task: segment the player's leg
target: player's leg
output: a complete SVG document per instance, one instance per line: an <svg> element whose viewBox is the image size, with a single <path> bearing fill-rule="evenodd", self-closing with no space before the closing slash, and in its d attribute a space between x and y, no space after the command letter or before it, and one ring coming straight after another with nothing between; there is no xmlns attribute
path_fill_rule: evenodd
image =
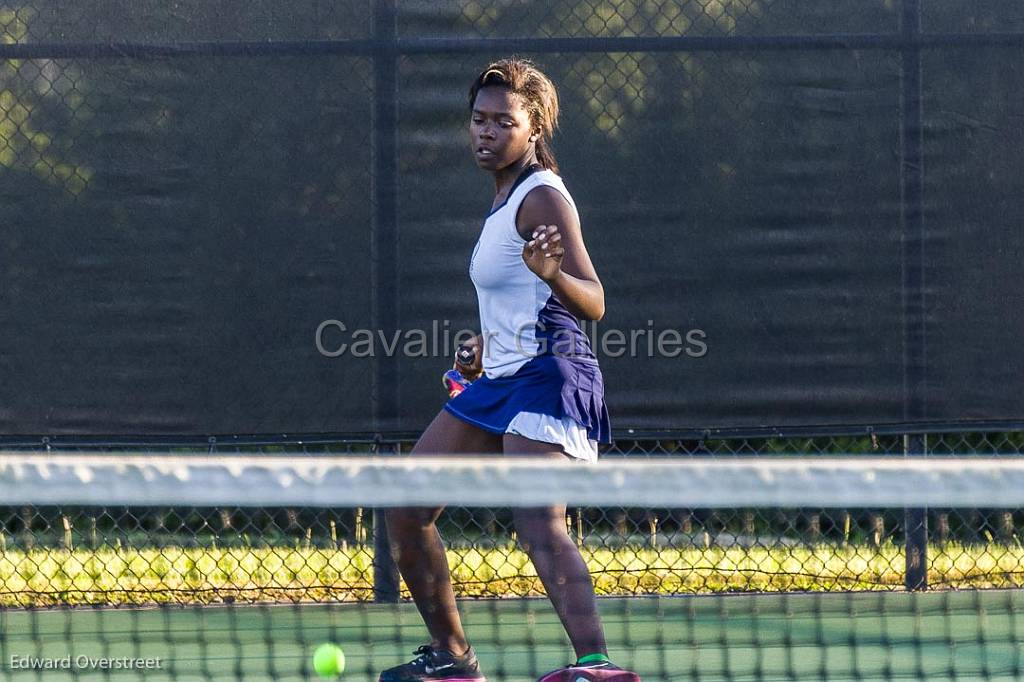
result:
<svg viewBox="0 0 1024 682"><path fill-rule="evenodd" d="M443 509L417 508L400 508L387 511L389 536L396 562L430 634L433 647L447 650L458 655L466 651L468 646L457 609L444 545L434 524ZM412 455L497 453L501 451L501 437L461 421L443 409L428 427L412 450Z"/></svg>
<svg viewBox="0 0 1024 682"><path fill-rule="evenodd" d="M603 630L596 606L592 581L586 564L567 531L565 505L543 508L518 508L514 510L514 521L519 540L533 563L544 586L578 656L594 654L607 654ZM562 459L567 457L559 445L537 441L513 434L504 434L505 455L520 455L543 456Z"/></svg>
<svg viewBox="0 0 1024 682"><path fill-rule="evenodd" d="M585 562L567 530L565 505L544 508L521 508L514 510L515 525L519 539L535 567L549 597L568 635L577 657L577 663L541 676L540 682L641 682L634 672L620 669L609 660L603 628L597 609L592 580ZM506 456L517 454L563 458L567 456L561 446L532 440L518 435L506 434L504 438Z"/></svg>

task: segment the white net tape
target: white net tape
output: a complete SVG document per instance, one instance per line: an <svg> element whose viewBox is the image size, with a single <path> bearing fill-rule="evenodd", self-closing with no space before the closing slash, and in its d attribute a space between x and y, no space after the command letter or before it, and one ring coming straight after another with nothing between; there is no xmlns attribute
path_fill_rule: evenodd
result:
<svg viewBox="0 0 1024 682"><path fill-rule="evenodd" d="M610 460L591 465L556 460L507 457L474 458L257 456L66 455L10 453L0 455L0 497L7 505L124 505L378 507L413 505L454 505L466 507L540 506L557 503L585 506L682 507L695 508L782 507L862 508L873 507L1024 508L1024 460L963 458L794 458Z"/></svg>

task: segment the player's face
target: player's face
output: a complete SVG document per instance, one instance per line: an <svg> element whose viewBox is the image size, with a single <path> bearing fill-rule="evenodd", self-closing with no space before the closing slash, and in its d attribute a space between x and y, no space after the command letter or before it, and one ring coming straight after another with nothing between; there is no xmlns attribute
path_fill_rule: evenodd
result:
<svg viewBox="0 0 1024 682"><path fill-rule="evenodd" d="M477 93L471 116L470 129L471 148L479 168L496 171L517 162L530 151L532 144L529 118L521 98L502 87L491 86L483 88Z"/></svg>

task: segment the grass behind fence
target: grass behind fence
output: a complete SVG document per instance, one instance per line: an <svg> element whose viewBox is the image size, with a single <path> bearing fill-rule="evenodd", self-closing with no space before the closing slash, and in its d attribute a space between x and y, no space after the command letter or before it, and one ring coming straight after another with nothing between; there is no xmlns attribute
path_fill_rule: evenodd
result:
<svg viewBox="0 0 1024 682"><path fill-rule="evenodd" d="M0 606L19 607L71 604L120 604L331 601L372 600L372 548L359 546L345 549L303 548L204 548L32 550L9 550L0 555ZM599 594L672 594L733 591L901 590L904 580L905 561L902 546L887 543L878 547L857 546L686 548L682 549L630 547L610 549L582 548ZM544 594L540 582L525 553L515 547L452 549L447 552L456 592L459 597L506 597ZM1024 585L1024 549L1018 546L989 545L973 546L948 543L929 547L929 581L937 587L1015 587Z"/></svg>

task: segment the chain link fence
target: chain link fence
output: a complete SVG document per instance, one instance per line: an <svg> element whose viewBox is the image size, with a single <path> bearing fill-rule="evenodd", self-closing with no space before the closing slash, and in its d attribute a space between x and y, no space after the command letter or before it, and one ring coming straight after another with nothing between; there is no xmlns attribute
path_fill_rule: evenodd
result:
<svg viewBox="0 0 1024 682"><path fill-rule="evenodd" d="M419 428L436 393L437 359L404 358L390 366L365 359L322 362L309 340L343 299L349 328L423 330L441 318L472 326L471 290L448 291L450 281L465 282L465 263L451 253L470 253L481 205L474 174L450 161L465 152L465 93L469 78L494 56L518 53L538 60L557 81L565 107L556 149L588 214L588 241L607 280L610 325L640 331L651 318L713 328L713 353L694 363L651 360L647 376L661 391L625 391L640 372L610 356L604 366L623 413L642 426L674 413L689 424L756 423L749 376L798 400L802 409L778 410L765 423L912 423L977 414L1013 418L1015 394L999 395L990 368L1017 336L996 283L1016 281L1016 226L1000 231L1005 249L979 249L992 242L973 225L998 225L1017 213L1016 60L1021 43L1019 12L1006 0L961 7L934 1L677 0L294 2L227 3L22 0L0 4L0 192L10 208L10 266L2 269L15 326L4 432L166 433L395 432ZM695 291L715 291L699 312L650 291ZM926 328L915 327L926 274L919 263L965 263L929 271ZM338 397L337 385L367 386L365 402ZM761 348L730 350L722 339L757 337ZM788 274L828 284L785 289ZM644 226L630 231L631 250L617 241L624 223ZM636 254L658 254L668 265L655 268ZM669 388L686 382L705 389L676 395ZM746 314L770 299L771 316ZM829 348L827 372L813 359ZM912 219L929 215L928 234Z"/></svg>
<svg viewBox="0 0 1024 682"><path fill-rule="evenodd" d="M3 507L0 512L0 599L5 605L120 604L369 600L382 597L381 576L393 570L377 530L382 518L373 509L123 508ZM728 591L847 590L904 590L908 583L907 555L912 539L908 510L776 509L707 510L687 508L645 509L639 490L637 507L610 509L569 508L566 529L582 550L600 594L684 594ZM922 511L927 526L924 550L926 586L938 589L1024 586L1024 548L1021 544L1022 510L931 509ZM448 508L437 525L447 543L455 590L461 596L529 596L543 593L540 582L517 542L510 510ZM620 440L605 450L604 457L770 457L803 455L904 456L905 438L896 435L701 440ZM411 449L413 441L354 441L342 443L185 443L142 446L138 443L105 444L102 451L214 454L244 457L290 453L312 456L402 455ZM930 455L1020 456L1024 433L1017 433L931 434L923 439ZM41 444L21 443L21 448L38 450ZM84 456L99 446L77 448Z"/></svg>
<svg viewBox="0 0 1024 682"><path fill-rule="evenodd" d="M850 104L827 89L798 87L826 62L849 85L871 93L874 79L899 81L900 13L907 3L917 8L924 31L966 30L981 37L1024 27L1001 3L820 2L813 0L668 0L525 3L461 1L380 3L292 2L108 2L97 12L80 3L0 2L0 191L5 197L44 196L38 226L63 225L33 243L20 270L38 269L74 229L105 225L104 238L133 253L192 248L140 230L118 198L128 182L149 182L134 208L161 220L156 191L184 191L183 167L211 168L202 188L243 236L246 221L276 210L283 221L307 217L328 232L343 219L369 224L384 214L417 225L417 199L437 192L414 174L442 167L447 152L429 86L453 73L472 73L482 52L544 53L575 106L567 113L566 148L587 146L579 131L599 131L603 142L589 162L613 169L647 148L651 165L661 160L658 133L686 142L691 177L715 177L712 186L689 181L643 188L656 216L674 216L683 201L713 217L715 207L745 202L764 214L771 178L742 184L744 164L758 165L800 137L822 155L839 155L867 185L887 181L877 165L899 134L900 91L879 87L877 97ZM15 605L367 600L382 597L381 575L389 572L379 513L369 509L180 509L0 507L0 604ZM926 585L941 588L1023 586L1021 510L706 510L679 508L569 509L566 522L603 594L677 594L719 591L902 589L923 585L908 578L908 553L923 552ZM605 457L698 457L824 455L876 456L937 455L1021 456L1022 431L929 433L910 443L903 434L858 432L846 436L654 438L622 432ZM468 596L532 595L541 590L505 510L448 509L441 521L458 594ZM379 436L362 439L101 439L7 439L10 449L239 454L402 454L413 441ZM355 280L378 293L376 328L397 328L419 303L396 295L423 285L380 269ZM808 184L796 188L796 198L823 215L862 195L817 192ZM838 117L850 105L890 122L848 139ZM400 207L374 186L367 169L384 160L410 203ZM179 292L189 309L207 308L213 320L231 319L237 299L197 297L184 287ZM1020 36L990 40L985 66L998 76L1004 54L1018 55ZM387 146L367 122L387 116L415 153ZM948 73L949 86L927 94L935 100L986 102ZM392 252L395 234L386 230L337 250ZM927 120L930 132L984 129L964 114ZM58 374L24 385L20 395L60 386L53 404L75 403ZM398 405L398 369L347 383L368 382ZM96 295L108 302L103 325L123 325L115 283ZM389 110L364 95L396 81L404 86ZM75 218L87 191L106 197L111 210ZM792 108L825 112L815 125L798 130L790 124ZM770 73L786 73L793 100L761 84ZM629 216L630 206L594 201L595 210L615 221ZM412 229L403 235L406 262L427 252ZM218 291L251 284L226 270L210 287ZM158 97L136 97L139 84L154 77L167 87ZM269 166L294 169L286 183L258 182ZM617 180L594 178L595 198L618 196ZM996 154L1014 144L984 139L971 147ZM387 43L373 41L382 14L393 22ZM114 372L78 359L104 386ZM994 173L984 182L1013 184L1016 173ZM223 364L245 374L226 357L211 359L209 377ZM34 326L33 338L49 338L50 318ZM941 54L924 53L925 67L941 67ZM107 278L135 280L142 265ZM76 320L77 306L65 301L64 317ZM174 110L184 91L194 108ZM864 261L881 257L865 240ZM971 194L971 172L955 184ZM109 122L116 122L121 137L111 144ZM116 269L100 256L91 267ZM269 356L263 366L288 364ZM654 253L662 244L639 244Z"/></svg>

